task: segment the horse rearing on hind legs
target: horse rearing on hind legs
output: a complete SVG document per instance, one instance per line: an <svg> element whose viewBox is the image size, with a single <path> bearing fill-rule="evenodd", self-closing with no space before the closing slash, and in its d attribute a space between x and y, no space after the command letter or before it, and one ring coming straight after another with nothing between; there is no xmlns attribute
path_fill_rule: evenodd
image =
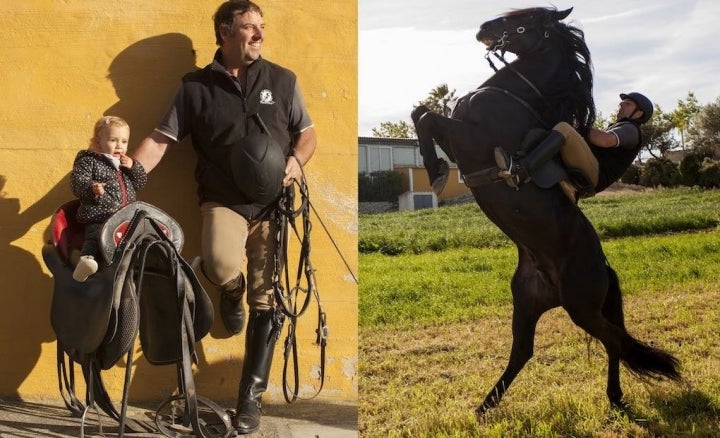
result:
<svg viewBox="0 0 720 438"><path fill-rule="evenodd" d="M505 52L515 53L516 59L498 71L476 90L460 98L450 118L419 108L412 113L421 150L427 163L434 153L434 140L458 166L482 211L517 245L519 261L511 283L513 299L512 348L507 368L476 411L477 416L497 405L514 379L533 354L534 335L539 317L549 309L562 306L575 324L602 343L608 355L607 395L613 407L625 408L620 382L619 365L621 361L632 373L641 378L676 380L680 378L679 361L671 354L635 339L625 329L621 293L616 274L607 261L596 231L575 202L571 201L557 185L543 188L535 184L524 184L518 191L503 183L494 159L493 148L498 145L515 152L524 147L524 137L532 130L549 129L560 121L568 122L582 133L595 122L595 113L592 95L592 69L590 56L581 30L562 22L572 10L558 11L553 8L532 8L514 11L482 24L476 38L487 46L488 56L492 54L502 61Z"/></svg>

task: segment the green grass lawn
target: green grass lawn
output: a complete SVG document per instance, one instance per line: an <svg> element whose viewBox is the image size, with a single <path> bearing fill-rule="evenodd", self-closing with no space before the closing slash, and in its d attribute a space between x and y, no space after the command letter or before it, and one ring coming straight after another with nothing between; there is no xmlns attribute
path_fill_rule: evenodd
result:
<svg viewBox="0 0 720 438"><path fill-rule="evenodd" d="M512 244L503 233L482 214L475 203L408 212L368 215L361 215L359 219L359 253L379 253L388 255L413 254L457 248L483 248L508 246ZM579 205L594 225L601 238L605 239L708 229L720 225L720 190L704 190L686 188L654 190L636 195L621 195L599 196L583 200Z"/></svg>
<svg viewBox="0 0 720 438"><path fill-rule="evenodd" d="M638 195L597 197L583 201L582 207L602 237L608 259L618 273L625 296L625 311L628 330L639 338L669 350L682 360L684 380L679 384L646 384L623 372L622 379L626 399L633 404L629 417L610 411L605 394L606 357L602 345L588 341L584 333L570 322L565 312L556 309L543 316L537 330L535 356L517 378L498 408L489 412L478 425L472 413L501 374L511 349L510 318L512 310L509 284L516 262L516 250L472 204L417 212L362 216L360 220L360 245L366 247L360 258L360 431L362 436L483 437L589 437L720 436L720 335L720 228L720 192L675 189L654 191Z"/></svg>

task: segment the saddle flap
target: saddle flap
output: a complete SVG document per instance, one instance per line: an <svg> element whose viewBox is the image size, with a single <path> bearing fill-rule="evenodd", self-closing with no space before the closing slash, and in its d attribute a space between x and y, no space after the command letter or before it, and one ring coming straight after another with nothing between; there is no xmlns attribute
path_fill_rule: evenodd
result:
<svg viewBox="0 0 720 438"><path fill-rule="evenodd" d="M533 172L532 179L535 183L538 186L546 189L551 187L558 183L558 182L567 178L567 173L564 167L554 159L541 166Z"/></svg>
<svg viewBox="0 0 720 438"><path fill-rule="evenodd" d="M46 263L53 273L55 286L52 298L50 317L51 324L58 340L70 357L77 362L83 363L83 356L95 352L105 339L111 315L113 299L112 288L114 276L112 270L102 270L92 276L84 283L79 283L72 278L72 268L61 266L60 257L56 251L43 249L43 253ZM53 270L52 264L57 265L57 269ZM56 262L48 261L52 258L56 258Z"/></svg>
<svg viewBox="0 0 720 438"><path fill-rule="evenodd" d="M55 212L51 220L51 239L42 249L43 260L53 275L54 286L50 312L50 322L59 343L67 354L76 362L84 363L89 355L95 352L105 339L111 315L113 299L112 288L114 277L112 270L101 270L83 283L75 281L72 276L71 250L81 248L84 235L84 226L76 221L76 215L80 201L74 200L61 205Z"/></svg>
<svg viewBox="0 0 720 438"><path fill-rule="evenodd" d="M193 344L208 333L214 318L214 310L210 300L189 266L175 251L170 245L164 245L160 242L149 242L144 264L141 274L142 289L140 293L140 339L143 352L149 362L156 365L172 364L182 361L183 355L182 344L187 341L189 349L194 351Z"/></svg>

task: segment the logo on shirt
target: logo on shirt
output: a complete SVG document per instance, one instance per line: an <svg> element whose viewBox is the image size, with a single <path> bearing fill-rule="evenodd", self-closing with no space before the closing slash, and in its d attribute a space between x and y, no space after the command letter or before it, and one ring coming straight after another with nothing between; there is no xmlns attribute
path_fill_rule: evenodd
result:
<svg viewBox="0 0 720 438"><path fill-rule="evenodd" d="M263 89L260 93L260 103L263 104L271 105L275 103L273 99L273 97L272 92L268 89Z"/></svg>

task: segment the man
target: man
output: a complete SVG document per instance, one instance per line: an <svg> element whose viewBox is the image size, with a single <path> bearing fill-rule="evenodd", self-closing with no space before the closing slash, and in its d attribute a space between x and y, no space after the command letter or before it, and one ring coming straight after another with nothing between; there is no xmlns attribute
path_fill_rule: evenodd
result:
<svg viewBox="0 0 720 438"><path fill-rule="evenodd" d="M649 99L640 93L634 92L620 95L621 100L615 122L605 130L590 128L587 136L588 144L583 137L568 124L564 122L557 124L546 138L524 158L517 160L500 147L495 149L495 158L501 170L500 174L510 186L517 187L532 176L533 172L559 152L565 165L582 170L589 179L596 193L601 192L621 177L640 151L642 140L640 125L648 121L653 113L653 105Z"/></svg>
<svg viewBox="0 0 720 438"><path fill-rule="evenodd" d="M237 412L231 423L240 434L252 433L259 428L261 414L260 402L267 385L275 344L283 319L275 309L272 286L277 224L272 218L279 194L259 200L248 194L257 192L256 188L236 183L239 179L246 178L247 174L238 175L234 158L238 149L257 147L257 139L280 144L287 161L281 157L280 172L283 187L302 177L302 168L312 156L316 145L316 135L299 90L294 73L262 58L261 53L265 25L260 7L249 0L231 0L221 4L214 16L215 39L219 47L212 62L203 69L187 74L170 108L156 130L140 144L134 158L149 172L158 164L170 144L177 143L189 134L198 158L195 176L197 182L202 220L202 273L221 289L220 313L226 328L233 335L241 332L246 321L242 300L247 285L249 312L245 343L246 351L240 380ZM247 253L247 281L241 272ZM264 172L249 172L260 175Z"/></svg>

